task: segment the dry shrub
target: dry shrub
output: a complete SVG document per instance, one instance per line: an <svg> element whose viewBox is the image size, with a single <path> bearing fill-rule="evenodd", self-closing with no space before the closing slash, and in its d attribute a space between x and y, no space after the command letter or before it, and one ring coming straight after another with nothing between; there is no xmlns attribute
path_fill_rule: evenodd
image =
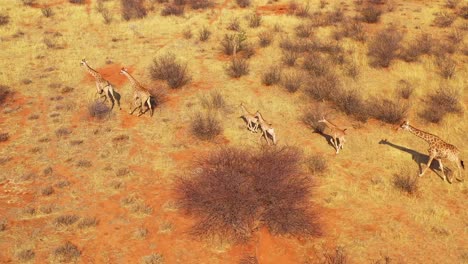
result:
<svg viewBox="0 0 468 264"><path fill-rule="evenodd" d="M327 25L334 25L334 24L342 22L345 18L343 10L339 7L337 7L332 11L327 13L326 15L326 19Z"/></svg>
<svg viewBox="0 0 468 264"><path fill-rule="evenodd" d="M395 102L385 99L381 100L373 99L371 105L371 109L370 114L375 118L386 123L391 124L397 124L401 122L407 115L409 108L408 104L401 102Z"/></svg>
<svg viewBox="0 0 468 264"><path fill-rule="evenodd" d="M467 18L468 20L468 4L464 4L463 6L458 8L456 14L457 12L457 15L466 20Z"/></svg>
<svg viewBox="0 0 468 264"><path fill-rule="evenodd" d="M249 27L254 28L256 28L260 26L262 21L262 17L258 14L257 13L253 13L248 17Z"/></svg>
<svg viewBox="0 0 468 264"><path fill-rule="evenodd" d="M48 186L42 189L41 190L41 195L46 196L48 196L54 193L54 190L52 186Z"/></svg>
<svg viewBox="0 0 468 264"><path fill-rule="evenodd" d="M303 65L303 67L310 75L314 77L318 77L328 75L331 71L331 65L328 60L324 59L323 57L318 54L311 54L305 58Z"/></svg>
<svg viewBox="0 0 468 264"><path fill-rule="evenodd" d="M459 91L445 84L441 84L438 90L433 93L429 95L425 108L420 114L420 116L427 121L434 123L439 123L447 114L452 113L462 113L462 107L460 101L461 96Z"/></svg>
<svg viewBox="0 0 468 264"><path fill-rule="evenodd" d="M310 24L301 24L295 28L296 36L300 38L307 38L311 36L313 34L314 30L314 29L313 25L309 23Z"/></svg>
<svg viewBox="0 0 468 264"><path fill-rule="evenodd" d="M208 112L203 114L199 112L194 115L191 120L190 125L190 129L192 134L201 140L212 140L218 135L222 133L222 127L221 123L215 116L212 112Z"/></svg>
<svg viewBox="0 0 468 264"><path fill-rule="evenodd" d="M358 90L352 89L349 90L345 89L340 89L337 93L333 95L331 99L337 108L348 115L354 116L357 120L361 121L365 121L368 119L370 110L367 106L364 100Z"/></svg>
<svg viewBox="0 0 468 264"><path fill-rule="evenodd" d="M92 167L92 163L90 161L86 160L79 160L76 165L78 167L84 168L88 168Z"/></svg>
<svg viewBox="0 0 468 264"><path fill-rule="evenodd" d="M160 106L166 102L168 98L167 95L167 90L163 87L154 87L156 88L151 88L150 87L149 92L151 96L151 105L155 107L156 107Z"/></svg>
<svg viewBox="0 0 468 264"><path fill-rule="evenodd" d="M414 90L414 88L411 84L411 83L405 80L401 80L397 82L397 87L396 91L398 96L404 99L409 99L412 94Z"/></svg>
<svg viewBox="0 0 468 264"><path fill-rule="evenodd" d="M348 256L342 247L338 247L333 253L328 253L324 254L325 258L325 264L348 264L349 262Z"/></svg>
<svg viewBox="0 0 468 264"><path fill-rule="evenodd" d="M23 250L19 251L16 256L19 261L22 262L27 262L33 260L35 257L35 252L31 249L27 249Z"/></svg>
<svg viewBox="0 0 468 264"><path fill-rule="evenodd" d="M262 83L267 86L273 85L279 83L281 79L281 68L277 66L271 66L268 70L263 73L262 78Z"/></svg>
<svg viewBox="0 0 468 264"><path fill-rule="evenodd" d="M434 45L435 44L433 39L430 34L424 33L420 35L417 38L405 48L402 51L400 57L404 60L408 62L416 61L417 60L419 56L426 54L430 54Z"/></svg>
<svg viewBox="0 0 468 264"><path fill-rule="evenodd" d="M105 25L106 24L110 24L112 22L113 18L113 16L111 12L107 9L104 9L100 12L104 20Z"/></svg>
<svg viewBox="0 0 468 264"><path fill-rule="evenodd" d="M0 14L0 26L7 25L9 22L10 18L9 16L4 14Z"/></svg>
<svg viewBox="0 0 468 264"><path fill-rule="evenodd" d="M359 76L360 72L360 69L358 65L354 59L353 59L346 62L343 67L344 73L348 76L354 79L355 79Z"/></svg>
<svg viewBox="0 0 468 264"><path fill-rule="evenodd" d="M48 17L52 17L54 14L53 10L49 7L45 7L47 8L42 8L41 11L43 15L44 16L48 18Z"/></svg>
<svg viewBox="0 0 468 264"><path fill-rule="evenodd" d="M246 38L245 32L241 32L237 34L226 34L221 42L221 46L223 51L226 55L233 55L234 51L238 52L245 51L245 50L248 46L246 42L245 44Z"/></svg>
<svg viewBox="0 0 468 264"><path fill-rule="evenodd" d="M54 256L58 261L63 262L69 262L76 261L81 255L81 253L77 246L68 241L66 243L61 246L57 247L54 251Z"/></svg>
<svg viewBox="0 0 468 264"><path fill-rule="evenodd" d="M70 3L75 4L85 4L86 1L84 0L69 0Z"/></svg>
<svg viewBox="0 0 468 264"><path fill-rule="evenodd" d="M210 0L187 0L187 1L191 8L195 10L200 9L205 9L213 6L215 4Z"/></svg>
<svg viewBox="0 0 468 264"><path fill-rule="evenodd" d="M300 89L304 81L304 77L303 76L300 72L294 71L293 72L289 72L283 75L282 78L282 85L288 92L293 93Z"/></svg>
<svg viewBox="0 0 468 264"><path fill-rule="evenodd" d="M72 225L78 221L79 219L80 218L76 215L64 215L57 217L54 221L54 225L58 227L68 226Z"/></svg>
<svg viewBox="0 0 468 264"><path fill-rule="evenodd" d="M369 44L368 49L368 53L371 58L371 65L378 67L388 67L393 59L397 56L397 53L400 48L400 43L403 37L401 33L394 28L389 28L382 30L375 35Z"/></svg>
<svg viewBox="0 0 468 264"><path fill-rule="evenodd" d="M360 10L361 20L367 23L377 23L379 20L382 13L382 11L376 7L372 5L369 5Z"/></svg>
<svg viewBox="0 0 468 264"><path fill-rule="evenodd" d="M317 175L315 174L320 174L326 171L328 166L327 167L327 162L325 158L321 155L317 154L314 155L309 157L308 158L306 162L307 167L312 174Z"/></svg>
<svg viewBox="0 0 468 264"><path fill-rule="evenodd" d="M443 11L442 12L438 12L435 17L433 22L437 27L446 28L444 27L449 27L453 23L456 18L456 16Z"/></svg>
<svg viewBox="0 0 468 264"><path fill-rule="evenodd" d="M308 51L309 42L306 40L292 40L288 38L284 38L280 43L280 48L284 50L282 51L288 51L300 53Z"/></svg>
<svg viewBox="0 0 468 264"><path fill-rule="evenodd" d="M9 138L9 134L7 133L0 133L0 142L4 142L8 140Z"/></svg>
<svg viewBox="0 0 468 264"><path fill-rule="evenodd" d="M439 75L444 79L448 79L452 78L455 74L456 67L456 63L450 56L446 55L441 55L436 57L436 62L435 64L438 70Z"/></svg>
<svg viewBox="0 0 468 264"><path fill-rule="evenodd" d="M237 242L247 242L258 228L265 226L274 235L312 236L319 234L315 221L317 217L310 211L311 180L301 169L300 163L302 159L300 152L295 148L289 147L263 148L259 150L230 148L225 148L212 153L207 157L198 161L195 175L178 178L175 188L181 208L187 214L195 218L196 222L192 230L193 235L207 237L216 237Z"/></svg>
<svg viewBox="0 0 468 264"><path fill-rule="evenodd" d="M298 60L299 55L297 52L288 50L284 50L282 53L282 62L286 65L291 67L295 65L297 58Z"/></svg>
<svg viewBox="0 0 468 264"><path fill-rule="evenodd" d="M414 195L417 194L418 188L418 177L415 177L411 175L411 170L404 168L406 169L402 169L399 173L394 175L395 177L393 182L395 187L396 188L410 195Z"/></svg>
<svg viewBox="0 0 468 264"><path fill-rule="evenodd" d="M176 16L180 16L184 14L184 6L182 6L174 4L167 4L169 5L165 5L165 6L161 11L161 15L164 16L168 16L172 15Z"/></svg>
<svg viewBox="0 0 468 264"><path fill-rule="evenodd" d="M306 125L310 127L315 133L323 133L326 127L324 123L317 122L323 118L326 114L323 110L319 105L315 105L315 106L311 108L306 111L305 112L302 118L302 122Z"/></svg>
<svg viewBox="0 0 468 264"><path fill-rule="evenodd" d="M182 33L185 39L191 39L193 35L191 29L187 29L182 32L184 33Z"/></svg>
<svg viewBox="0 0 468 264"><path fill-rule="evenodd" d="M97 218L93 217L88 217L81 219L79 223L78 224L78 228L83 229L93 227L97 225L98 225L99 221Z"/></svg>
<svg viewBox="0 0 468 264"><path fill-rule="evenodd" d="M250 0L236 0L237 5L242 8L244 8L250 6L251 2Z"/></svg>
<svg viewBox="0 0 468 264"><path fill-rule="evenodd" d="M4 103L6 100L12 93L10 89L10 87L4 85L0 85L0 105Z"/></svg>
<svg viewBox="0 0 468 264"><path fill-rule="evenodd" d="M203 42L207 41L209 38L211 34L211 30L210 32L206 27L203 27L199 32L198 37L199 35L199 40Z"/></svg>
<svg viewBox="0 0 468 264"><path fill-rule="evenodd" d="M191 77L188 72L186 64L178 63L174 54L168 53L157 58L153 60L153 64L150 69L151 76L153 80L165 80L169 86L169 87L174 89L179 88L185 85L191 81Z"/></svg>
<svg viewBox="0 0 468 264"><path fill-rule="evenodd" d="M259 36L259 43L261 47L265 47L270 45L273 39L273 35L269 31L265 31L260 33L259 32L258 38Z"/></svg>
<svg viewBox="0 0 468 264"><path fill-rule="evenodd" d="M147 15L147 11L144 5L144 0L121 0L121 12L123 20L139 19L144 17Z"/></svg>
<svg viewBox="0 0 468 264"><path fill-rule="evenodd" d="M222 94L218 91L214 91L210 92L209 96L205 96L201 98L201 104L203 108L210 110L217 110L224 109L226 106L226 102Z"/></svg>
<svg viewBox="0 0 468 264"><path fill-rule="evenodd" d="M111 110L109 106L108 106L104 103L96 101L95 101L88 104L88 112L90 116L99 120L102 120L108 118L110 115Z"/></svg>
<svg viewBox="0 0 468 264"><path fill-rule="evenodd" d="M304 18L309 17L310 13L310 6L308 0L306 4L300 3L300 4L294 1L290 1L288 9L290 14L300 17Z"/></svg>
<svg viewBox="0 0 468 264"><path fill-rule="evenodd" d="M347 19L341 24L341 28L338 31L334 32L334 37L337 41L343 37L350 38L357 41L364 41L366 38L366 34L364 28L362 24L359 20L353 19Z"/></svg>
<svg viewBox="0 0 468 264"><path fill-rule="evenodd" d="M239 19L237 17L233 19L229 22L229 23L227 27L228 30L237 31L239 31L241 28Z"/></svg>
<svg viewBox="0 0 468 264"><path fill-rule="evenodd" d="M334 74L327 74L327 75L319 77L314 78L310 78L307 84L307 87L305 91L307 95L314 99L318 101L325 100L330 100L342 89L340 81L338 77Z"/></svg>
<svg viewBox="0 0 468 264"><path fill-rule="evenodd" d="M238 78L249 73L249 64L247 60L243 58L232 58L230 63L228 67L227 68L227 73L230 77L234 78Z"/></svg>
<svg viewBox="0 0 468 264"><path fill-rule="evenodd" d="M72 131L70 129L66 128L60 128L55 131L56 136L60 138L63 137L67 136L67 135L71 134Z"/></svg>
<svg viewBox="0 0 468 264"><path fill-rule="evenodd" d="M141 262L143 264L160 264L164 263L164 259L162 255L160 254L153 253L153 254L146 256L142 257Z"/></svg>
<svg viewBox="0 0 468 264"><path fill-rule="evenodd" d="M258 264L258 260L257 260L256 256L248 256L248 255L243 257L239 260L239 264Z"/></svg>

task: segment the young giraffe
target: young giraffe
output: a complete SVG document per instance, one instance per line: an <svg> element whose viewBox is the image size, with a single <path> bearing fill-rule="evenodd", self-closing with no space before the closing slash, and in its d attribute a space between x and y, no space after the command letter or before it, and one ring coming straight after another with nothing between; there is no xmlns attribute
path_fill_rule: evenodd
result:
<svg viewBox="0 0 468 264"><path fill-rule="evenodd" d="M331 136L330 141L336 150L336 154L338 154L341 148L342 149L343 149L345 141L346 129L340 129L339 127L332 123L328 121L323 117L323 118L317 121L320 123L324 123L331 131Z"/></svg>
<svg viewBox="0 0 468 264"><path fill-rule="evenodd" d="M85 59L82 59L80 63L83 67L84 66L87 71L95 78L97 91L96 90L96 95L100 94L102 96L99 98L104 98L103 102L107 101L108 96L112 104L111 109L113 109L116 100L118 105L120 110L121 110L120 103L121 102L115 98L113 87L110 82L106 80L95 70L90 67Z"/></svg>
<svg viewBox="0 0 468 264"><path fill-rule="evenodd" d="M269 134L272 138L273 143L275 146L277 142L274 130L272 126L272 124L267 123L264 119L259 111L257 109L257 111L255 114L256 120L257 118L261 131L262 129L262 133L261 137L265 137L265 141L266 140L268 145L270 145L269 141L268 140L268 136Z"/></svg>
<svg viewBox="0 0 468 264"><path fill-rule="evenodd" d="M246 123L247 121L247 126L251 133L257 132L258 126L258 121L254 114L251 114L246 108L243 104L242 101L240 105L240 106L243 112L243 115L241 115L241 118L245 119Z"/></svg>
<svg viewBox="0 0 468 264"><path fill-rule="evenodd" d="M146 103L148 105L147 106L150 111L150 115L153 116L153 110L151 104L151 95L148 90L148 89L143 86L129 74L127 69L126 68L122 68L120 72L122 74L126 76L129 80L131 84L134 89L134 94L133 96L134 104L137 105L133 110L129 112L132 115L137 108L139 108L139 115L137 116L141 116L144 112L143 111L143 107Z"/></svg>
<svg viewBox="0 0 468 264"><path fill-rule="evenodd" d="M464 170L464 163L459 157L460 151L454 146L450 144L445 142L437 136L423 131L416 128L410 125L408 121L404 121L398 129L406 130L419 137L425 140L429 145L429 160L425 168L419 175L421 178L426 171L430 166L434 158L438 160L440 169L442 173L445 182L446 178L449 183L452 183L451 180L446 177L444 172L443 165L441 159L447 159L456 163L459 171L460 179L461 181L462 173L461 166Z"/></svg>

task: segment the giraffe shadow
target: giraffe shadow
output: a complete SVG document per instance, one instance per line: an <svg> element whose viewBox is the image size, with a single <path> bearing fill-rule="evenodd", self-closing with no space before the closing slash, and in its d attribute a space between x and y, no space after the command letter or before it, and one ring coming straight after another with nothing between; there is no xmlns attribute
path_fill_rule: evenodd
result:
<svg viewBox="0 0 468 264"><path fill-rule="evenodd" d="M331 146L334 150L335 148L335 146L331 143L331 139L333 138L332 136L319 131L314 132L322 136L326 141L329 146ZM339 143L339 140L338 141Z"/></svg>
<svg viewBox="0 0 468 264"><path fill-rule="evenodd" d="M407 153L411 155L412 156L412 160L416 162L419 168L419 171L422 172L424 164L425 166L429 160L429 156L427 155L411 149L395 144L391 142L386 139L379 140L379 144L386 145ZM441 172L438 161L437 160L433 160L429 168L436 173L439 177L443 178L439 173ZM445 167L444 166L444 171L446 175L450 174L452 172L449 168Z"/></svg>

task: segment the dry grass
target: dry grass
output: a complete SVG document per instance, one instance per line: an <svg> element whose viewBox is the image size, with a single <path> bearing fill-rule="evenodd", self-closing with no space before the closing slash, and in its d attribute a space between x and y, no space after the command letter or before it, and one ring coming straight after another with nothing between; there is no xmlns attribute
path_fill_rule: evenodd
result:
<svg viewBox="0 0 468 264"><path fill-rule="evenodd" d="M236 0L237 5L242 8L246 8L246 7L250 6L251 2L250 0Z"/></svg>
<svg viewBox="0 0 468 264"><path fill-rule="evenodd" d="M349 263L349 259L346 253L343 248L339 247L332 253L327 253L323 256L325 256L325 264L347 264Z"/></svg>
<svg viewBox="0 0 468 264"><path fill-rule="evenodd" d="M247 60L243 58L232 58L230 63L226 70L228 75L233 78L240 78L240 77L248 74L249 72L249 64Z"/></svg>
<svg viewBox="0 0 468 264"><path fill-rule="evenodd" d="M404 60L408 62L412 62L417 60L421 55L430 55L435 44L434 40L429 33L423 33L418 36L417 36L413 42L409 44L404 48L402 50L400 57Z"/></svg>
<svg viewBox="0 0 468 264"><path fill-rule="evenodd" d="M256 13L252 13L248 18L249 27L254 28L256 28L260 26L262 21L262 17Z"/></svg>
<svg viewBox="0 0 468 264"><path fill-rule="evenodd" d="M413 93L414 89L414 86L411 85L411 83L405 80L399 80L397 84L397 86L396 91L398 96L404 99L409 99Z"/></svg>
<svg viewBox="0 0 468 264"><path fill-rule="evenodd" d="M10 17L8 15L4 14L0 14L0 26L3 26L8 24L10 20Z"/></svg>
<svg viewBox="0 0 468 264"><path fill-rule="evenodd" d="M381 14L382 14L381 10L376 7L372 5L369 5L361 9L360 13L361 17L361 20L367 23L375 23L379 22Z"/></svg>
<svg viewBox="0 0 468 264"><path fill-rule="evenodd" d="M316 154L312 156L309 156L307 160L306 161L306 165L310 172L314 175L320 174L324 173L327 169L328 168L327 161L322 155Z"/></svg>
<svg viewBox="0 0 468 264"><path fill-rule="evenodd" d="M300 89L303 85L304 79L304 77L301 72L296 71L292 71L292 72L285 73L281 78L282 82L282 85L288 92L293 93Z"/></svg>
<svg viewBox="0 0 468 264"><path fill-rule="evenodd" d="M173 4L167 4L161 11L161 15L164 16L168 16L172 15L177 16L181 16L184 14L184 10L185 10L184 6L177 5Z"/></svg>
<svg viewBox="0 0 468 264"><path fill-rule="evenodd" d="M312 36L314 32L314 26L311 24L304 23L306 24L301 24L295 28L296 36L300 38L308 38Z"/></svg>
<svg viewBox="0 0 468 264"><path fill-rule="evenodd" d="M299 55L297 52L293 51L285 50L287 51L283 51L282 56L282 62L286 65L291 67L295 65L297 60L299 56Z"/></svg>
<svg viewBox="0 0 468 264"><path fill-rule="evenodd" d="M142 257L141 262L141 264L160 264L164 263L164 259L162 255L160 254L153 253L153 254L146 256Z"/></svg>
<svg viewBox="0 0 468 264"><path fill-rule="evenodd" d="M54 224L55 226L60 227L68 226L72 225L77 222L80 218L79 216L72 214L68 215L63 215L56 218L55 217Z"/></svg>
<svg viewBox="0 0 468 264"><path fill-rule="evenodd" d="M456 18L456 16L443 11L442 12L438 12L435 17L433 23L438 27L444 28L448 27L452 25Z"/></svg>
<svg viewBox="0 0 468 264"><path fill-rule="evenodd" d="M153 64L150 68L150 73L153 80L165 80L171 89L175 89L179 88L185 85L191 81L191 77L188 72L187 65L185 64L179 63L176 59L175 55L171 53L168 53L153 60Z"/></svg>
<svg viewBox="0 0 468 264"><path fill-rule="evenodd" d="M43 8L42 7L41 12L43 15L43 16L48 18L53 16L54 14L53 10L49 7L45 7L47 8Z"/></svg>
<svg viewBox="0 0 468 264"><path fill-rule="evenodd" d="M272 43L273 37L272 33L268 31L264 31L264 32L259 33L258 38L259 36L259 43L261 47L266 47L270 45Z"/></svg>
<svg viewBox="0 0 468 264"><path fill-rule="evenodd" d="M204 42L208 40L211 35L211 31L207 30L209 29L205 27L203 27L199 32L198 36L200 41Z"/></svg>
<svg viewBox="0 0 468 264"><path fill-rule="evenodd" d="M99 221L96 217L85 217L87 218L82 218L78 223L78 228L83 229L93 227L98 225Z"/></svg>
<svg viewBox="0 0 468 264"><path fill-rule="evenodd" d="M236 17L232 19L229 23L227 27L228 30L236 31L240 31L241 29L240 22L238 18Z"/></svg>
<svg viewBox="0 0 468 264"><path fill-rule="evenodd" d="M35 252L31 249L27 249L19 251L16 255L17 260L21 262L25 262L32 261L35 257Z"/></svg>
<svg viewBox="0 0 468 264"><path fill-rule="evenodd" d="M450 56L446 55L441 55L436 57L436 62L435 64L437 68L439 74L442 78L446 79L450 79L455 76L456 68L456 63Z"/></svg>
<svg viewBox="0 0 468 264"><path fill-rule="evenodd" d="M215 116L211 111L206 113L197 113L192 117L190 125L190 129L192 134L201 140L211 140L222 133L222 126L219 120Z"/></svg>
<svg viewBox="0 0 468 264"><path fill-rule="evenodd" d="M235 48L237 53L245 50L247 46L245 32L239 32L241 33L233 34L225 34L223 40L222 38L221 43L222 51L227 55L233 55Z"/></svg>
<svg viewBox="0 0 468 264"><path fill-rule="evenodd" d="M207 96L205 96L201 98L201 103L202 107L208 110L222 110L226 108L226 102L222 94L218 91L213 91Z"/></svg>
<svg viewBox="0 0 468 264"><path fill-rule="evenodd" d="M275 85L281 81L281 68L277 66L271 66L268 70L263 73L262 78L262 83L267 86Z"/></svg>

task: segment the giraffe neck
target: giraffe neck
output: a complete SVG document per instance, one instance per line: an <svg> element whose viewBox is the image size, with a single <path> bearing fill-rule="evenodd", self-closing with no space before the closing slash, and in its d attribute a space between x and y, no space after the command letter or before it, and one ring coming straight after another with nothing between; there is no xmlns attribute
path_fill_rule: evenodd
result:
<svg viewBox="0 0 468 264"><path fill-rule="evenodd" d="M264 123L265 123L265 121L263 117L259 112L258 115L259 122Z"/></svg>
<svg viewBox="0 0 468 264"><path fill-rule="evenodd" d="M100 78L98 79L102 78L100 74L89 66L86 62L85 64L86 70L95 78L97 79Z"/></svg>
<svg viewBox="0 0 468 264"><path fill-rule="evenodd" d="M430 144L439 139L438 137L434 135L423 131L412 126L408 125L408 129L407 130L418 137L422 138L424 140Z"/></svg>
<svg viewBox="0 0 468 264"><path fill-rule="evenodd" d="M334 124L324 119L323 121L328 127L332 128L336 128L338 127Z"/></svg>
<svg viewBox="0 0 468 264"><path fill-rule="evenodd" d="M241 108L245 116L247 114L251 115L249 111L246 109L244 105L241 105Z"/></svg>
<svg viewBox="0 0 468 264"><path fill-rule="evenodd" d="M125 77L126 75L129 80L131 84L134 88L141 88L141 86L138 81L135 81L137 80L133 78L128 72L124 71Z"/></svg>

